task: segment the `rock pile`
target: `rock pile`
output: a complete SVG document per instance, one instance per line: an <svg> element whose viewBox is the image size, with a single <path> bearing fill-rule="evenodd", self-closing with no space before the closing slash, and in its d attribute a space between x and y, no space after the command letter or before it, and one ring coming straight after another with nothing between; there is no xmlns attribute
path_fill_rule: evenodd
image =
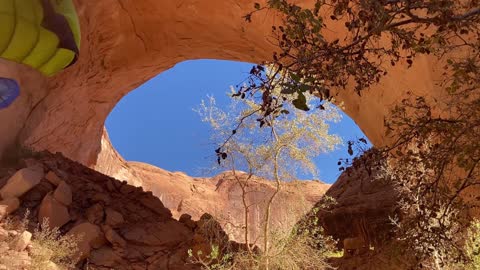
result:
<svg viewBox="0 0 480 270"><path fill-rule="evenodd" d="M21 216L28 210L31 214L29 221L34 225L46 220L52 228L57 226L63 234L79 236L78 249L78 269L150 270L157 269L199 269L198 266L188 263L188 248L210 248L205 238L198 232L198 222L193 221L187 214L178 221L173 219L170 210L164 207L161 201L150 192L144 192L141 188L132 186L101 174L69 160L58 154L41 153L36 158L24 161L15 172L0 174L0 217L2 218L10 214ZM18 245L14 250L22 253L28 245L28 232L19 238ZM0 231L0 235L9 233ZM1 258L4 252L0 250Z"/></svg>
<svg viewBox="0 0 480 270"><path fill-rule="evenodd" d="M30 242L32 237L31 233L27 231L22 232L22 233L16 230L7 230L0 225L0 270L23 269L30 265L31 263L29 252L31 248Z"/></svg>

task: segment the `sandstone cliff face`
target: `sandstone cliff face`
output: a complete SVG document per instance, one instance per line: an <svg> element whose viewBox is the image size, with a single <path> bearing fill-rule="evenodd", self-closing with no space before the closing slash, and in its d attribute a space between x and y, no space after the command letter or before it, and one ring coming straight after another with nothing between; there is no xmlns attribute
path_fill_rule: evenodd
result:
<svg viewBox="0 0 480 270"><path fill-rule="evenodd" d="M141 187L136 187L101 174L69 160L58 154L54 155L43 153L32 159L28 159L15 167L2 167L0 174L0 189L5 197L5 189L11 189L18 193L18 197L0 198L0 205L6 204L11 198L18 199L22 203L13 205L9 212L22 218L27 208L30 212L29 220L33 226L47 217L51 227L58 226L63 233L83 235L78 243L81 258L80 269L153 269L200 269L196 266L187 263L187 250L201 244L202 237L197 235L195 222L183 217L183 223L173 219L170 210L164 207L161 201L150 192L144 192ZM20 177L17 170L22 168L26 171L35 171L35 175L23 173ZM1 262L4 258L5 253L0 253ZM9 185L16 180L16 186ZM88 258L88 264L82 260Z"/></svg>
<svg viewBox="0 0 480 270"><path fill-rule="evenodd" d="M82 46L79 61L59 75L49 79L42 77L34 70L0 60L0 76L18 79L22 88L22 97L11 109L0 111L0 119L6 120L1 127L0 153L17 138L20 143L38 150L46 149L55 152L62 152L68 157L89 166L95 166L101 151L101 140L104 121L111 110L122 97L147 80L183 60L205 58L257 62L269 59L274 48L268 40L271 25L279 20L272 12L260 13L253 17L254 23L247 24L241 16L252 10L254 0L239 1L229 0L195 1L191 0L180 1L175 0L157 1L150 0L132 1L123 0L87 1L76 0L75 3L80 17L82 32ZM401 64L390 68L388 77L360 97L350 90L342 91L337 99L345 104L345 110L356 122L376 147L388 142L384 134L383 121L391 107L410 91L423 96L436 96L443 93L433 84L442 74L437 70L441 67L431 58L419 57L412 68L408 69ZM341 37L343 31L332 23L327 38ZM305 5L311 1L304 0Z"/></svg>
<svg viewBox="0 0 480 270"><path fill-rule="evenodd" d="M13 78L20 82L22 97L9 109L0 111L0 134L0 155L15 142L39 150L47 150L64 153L67 157L120 179L128 179L130 183L137 186L144 185L163 198L171 209L196 213L190 206L202 201L211 212L219 211L208 203L222 197L219 204L229 209L229 194L235 194L235 187L229 184L216 191L216 183L199 184L203 181L182 176L183 186L174 181L159 181L163 186L155 186L150 182L138 180L154 178L173 179L171 174L144 165L125 162L112 147L104 133L104 121L112 109L122 97L144 82L181 61L192 59L206 58L256 62L268 60L274 48L268 38L272 24L280 21L273 12L260 13L253 17L254 23L246 23L242 16L251 10L255 1L214 0L204 1L187 0L183 1L169 0L163 1L143 0L137 1L123 0L87 1L75 0L82 27L82 46L79 60L76 64L57 76L47 79L28 67L0 60L0 76ZM409 70L404 64L389 68L388 76L360 97L348 89L337 94L338 101L344 103L346 113L353 118L376 147L389 143L383 128L383 121L392 107L410 91L419 96L437 97L443 93L434 83L443 73L438 71L441 66L432 58L421 56ZM342 30L332 24L326 38L342 37ZM305 200L311 204L326 187L319 185L319 194ZM306 185L302 190L311 190ZM312 2L304 0L305 5ZM173 189L177 195L171 194Z"/></svg>
<svg viewBox="0 0 480 270"><path fill-rule="evenodd" d="M408 262L413 256L409 254L400 254L396 241L393 236L393 227L390 218L398 216L398 193L378 167L373 165L371 155L373 151L367 151L365 154L355 159L353 165L345 170L338 179L325 194L333 198L336 202L324 211L320 211L315 215L327 234L338 240L338 247L344 250L343 258L332 259L332 264L340 270L364 270L387 269L391 270L412 269ZM357 246L345 246L350 242L354 241ZM345 253L346 249L352 249Z"/></svg>
<svg viewBox="0 0 480 270"><path fill-rule="evenodd" d="M105 173L124 179L137 186L143 185L165 201L166 205L177 215L189 211L198 216L201 211L193 206L201 202L213 213L218 204L228 210L238 206L230 198L238 197L238 191L230 181L220 183L218 179L195 179L182 175L176 175L143 164L127 163L117 154L106 139L102 140L104 121L117 102L130 91L154 76L184 60L204 58L257 62L269 59L274 48L267 39L272 23L279 20L273 13L262 13L252 17L255 23L247 24L241 17L252 9L255 0L211 0L207 1L179 0L113 0L91 1L74 0L80 17L82 32L82 46L78 62L58 76L47 79L34 70L11 62L0 60L0 76L16 79L21 85L21 98L9 109L0 111L0 157L11 146L17 143L36 149L64 153L67 157ZM414 66L408 70L404 64L389 68L388 77L359 97L350 88L338 94L337 100L344 103L346 113L353 118L376 147L390 143L383 130L383 122L392 107L410 91L417 95L434 98L442 95L443 91L433 83L442 77L441 66L435 59L424 56L417 58ZM372 194L355 193L359 185L344 178L329 192L339 198L341 211L332 213L331 224L338 224L343 230L331 229L332 233L344 237L358 234L357 229L349 229L346 222L338 222L342 218L355 222L351 214L376 221L379 212L375 199L384 198L389 206L388 192L381 189ZM170 246L155 242L144 243L140 233L139 239L127 239L134 250L141 246L141 252L131 251L135 258L120 257L120 263L146 261L139 267L150 267L145 263L166 262L176 267L182 248L193 232L183 227L178 237L171 242L178 244ZM176 222L167 214L161 214L140 206L134 197L142 192L133 188L125 194L116 191L122 187L115 187L111 204L125 206L120 210L129 219L124 230L135 230L135 222L145 222L155 230L156 226L177 226ZM85 211L95 204L95 192L104 193L112 179L100 178L92 171L80 177L74 175L79 165L66 165L61 170L73 177L68 183L75 192L87 193L89 199L74 199L72 219L76 222L85 218ZM40 202L53 187L43 180L25 205L37 209ZM327 186L308 183L298 190L325 190ZM342 31L333 24L326 36L342 38ZM284 199L298 198L292 190L286 189ZM258 189L267 193L270 188L267 183L259 182ZM313 204L316 194L312 194L306 201ZM250 199L263 200L259 192ZM367 199L364 204L356 204L363 199L364 194ZM300 0L307 4L312 1ZM176 177L182 180L174 182ZM238 212L231 215L238 217Z"/></svg>
<svg viewBox="0 0 480 270"><path fill-rule="evenodd" d="M365 240L368 244L380 249L386 241L391 240L388 233L392 231L390 217L395 217L396 213L397 202L399 198L393 186L383 178L379 177L379 173L374 171L367 167L367 163L362 164L364 158L362 157L355 161L358 165L348 168L331 187L325 194L334 198L336 203L331 207L330 211L319 211L319 217L321 222L325 229L327 234L339 239L340 246L343 246L343 240L347 238L360 238Z"/></svg>
<svg viewBox="0 0 480 270"><path fill-rule="evenodd" d="M174 217L178 218L183 214L189 214L195 219L199 219L203 213L208 213L214 216L233 240L243 242L243 234L240 228L244 223L244 215L240 187L233 178L231 173L227 172L218 175L212 178L193 178L181 172L170 172L148 164L136 162L126 162L113 148L108 138L108 135L104 129L102 140L102 149L98 164L95 169L107 175L111 175L117 179L126 180L129 184L143 187L145 191L150 191L162 201L167 208L171 210ZM320 200L330 186L319 181L297 181L284 184L275 201L275 206L272 210L272 226L280 230L289 229ZM273 183L265 179L253 178L248 188L247 202L252 205L249 216L249 232L252 240L259 236L265 216L265 207L268 199L275 190Z"/></svg>

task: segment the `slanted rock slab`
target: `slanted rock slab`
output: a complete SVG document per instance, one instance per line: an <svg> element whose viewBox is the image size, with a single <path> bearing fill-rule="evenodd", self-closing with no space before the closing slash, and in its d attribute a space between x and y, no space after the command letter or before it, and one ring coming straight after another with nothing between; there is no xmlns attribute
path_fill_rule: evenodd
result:
<svg viewBox="0 0 480 270"><path fill-rule="evenodd" d="M43 199L39 209L38 219L41 224L47 218L50 228L60 228L71 220L68 210L66 206L59 202L53 197L52 193L48 193Z"/></svg>
<svg viewBox="0 0 480 270"><path fill-rule="evenodd" d="M94 264L95 265L106 267L113 267L117 265L122 262L122 258L117 254L111 248L107 247L103 247L99 249L94 251L93 251L90 257L90 262Z"/></svg>
<svg viewBox="0 0 480 270"><path fill-rule="evenodd" d="M102 228L105 235L105 238L115 247L121 247L123 248L127 246L127 242L111 227L107 225L104 225Z"/></svg>
<svg viewBox="0 0 480 270"><path fill-rule="evenodd" d="M69 206L72 202L72 191L70 187L65 181L61 181L56 189L53 194L54 198L59 202L67 206Z"/></svg>
<svg viewBox="0 0 480 270"><path fill-rule="evenodd" d="M4 241L6 239L7 239L9 235L7 231L1 227L0 228L0 243ZM1 255L2 252L0 252ZM0 250L1 251L1 248Z"/></svg>
<svg viewBox="0 0 480 270"><path fill-rule="evenodd" d="M20 197L38 184L39 184L41 180L44 176L43 168L39 166L34 166L30 167L24 168L18 171L10 178L2 189L0 189L0 195L3 199L14 197Z"/></svg>
<svg viewBox="0 0 480 270"><path fill-rule="evenodd" d="M1 220L8 215L12 213L18 209L20 205L20 201L18 198L14 197L11 197L0 201L0 220Z"/></svg>
<svg viewBox="0 0 480 270"><path fill-rule="evenodd" d="M110 208L106 208L105 211L106 216L105 221L106 224L109 225L114 228L124 223L124 218L122 214Z"/></svg>
<svg viewBox="0 0 480 270"><path fill-rule="evenodd" d="M78 239L77 245L78 249L78 257L79 261L84 259L90 256L90 251L91 253L92 248L97 248L103 245L106 241L102 232L99 226L93 224L88 222L83 223L79 224L72 228L66 235L72 235Z"/></svg>
<svg viewBox="0 0 480 270"><path fill-rule="evenodd" d="M45 177L49 182L56 186L58 186L63 180L56 174L52 171L49 171Z"/></svg>

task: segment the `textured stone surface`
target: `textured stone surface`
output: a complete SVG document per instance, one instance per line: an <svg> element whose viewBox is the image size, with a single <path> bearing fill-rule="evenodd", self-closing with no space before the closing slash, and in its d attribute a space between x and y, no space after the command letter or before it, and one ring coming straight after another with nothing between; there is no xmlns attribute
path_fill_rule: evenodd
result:
<svg viewBox="0 0 480 270"><path fill-rule="evenodd" d="M95 265L100 266L107 267L112 270L114 266L120 265L124 262L123 261L122 257L115 253L114 250L108 247L103 247L101 248L93 251L90 257L90 262Z"/></svg>
<svg viewBox="0 0 480 270"><path fill-rule="evenodd" d="M43 168L36 166L30 167L22 169L16 172L7 182L5 186L0 189L0 196L5 199L12 197L20 197L35 186L40 182L44 175Z"/></svg>
<svg viewBox="0 0 480 270"><path fill-rule="evenodd" d="M127 243L113 228L108 225L106 225L102 227L102 229L103 231L106 239L115 247L119 247L123 248L126 247Z"/></svg>
<svg viewBox="0 0 480 270"><path fill-rule="evenodd" d="M46 175L45 177L48 181L56 186L57 186L62 182L61 178L52 171L49 171Z"/></svg>
<svg viewBox="0 0 480 270"><path fill-rule="evenodd" d="M103 207L101 204L97 203L86 210L86 214L87 220L91 223L96 224L100 224L103 220L105 215Z"/></svg>
<svg viewBox="0 0 480 270"><path fill-rule="evenodd" d="M175 0L155 1L143 0L137 1L111 0L88 2L75 0L82 28L82 46L78 62L57 76L47 79L34 70L6 61L0 61L0 76L16 79L21 84L22 96L10 109L0 111L0 135L0 152L13 143L18 133L20 142L37 149L47 149L53 152L61 151L71 158L91 166L95 165L101 152L103 125L107 116L121 98L147 80L184 60L205 58L255 62L270 60L274 47L269 40L271 25L279 20L273 12L261 12L253 16L254 23L247 23L242 17L253 9L254 0L238 1L234 0L188 1L179 2ZM419 96L438 97L444 93L434 84L442 78L441 65L432 57L421 56L417 58L412 68L406 69L407 63L388 68L388 76L361 96L354 94L352 87L340 92L336 100L344 103L345 109L376 146L387 143L383 126L384 119L393 105L398 102L410 91ZM324 33L327 39L344 38L344 27L326 20L329 30ZM301 0L307 5L312 0Z"/></svg>
<svg viewBox="0 0 480 270"><path fill-rule="evenodd" d="M105 224L110 225L108 226L116 227L124 223L125 220L124 219L121 213L110 208L106 208L108 209L105 209Z"/></svg>
<svg viewBox="0 0 480 270"><path fill-rule="evenodd" d="M20 205L20 201L18 198L14 197L11 197L0 201L0 219L1 221L2 212L4 216L5 216L12 213L18 209Z"/></svg>
<svg viewBox="0 0 480 270"><path fill-rule="evenodd" d="M50 261L49 261L46 266L48 268L46 269L53 270L63 270L59 267L54 263Z"/></svg>
<svg viewBox="0 0 480 270"><path fill-rule="evenodd" d="M326 195L330 196L337 202L327 211L319 211L318 215L323 226L327 233L339 240L341 246L344 239L360 238L364 240L366 244L379 248L391 238L388 232L392 230L390 218L397 214L397 206L398 196L394 188L380 173L369 167L368 160L363 156L354 162L354 165L343 172L335 184L327 191Z"/></svg>
<svg viewBox="0 0 480 270"><path fill-rule="evenodd" d="M83 223L79 224L72 228L68 233L68 235L72 235L79 239L80 239L77 243L78 250L79 254L79 259L84 259L89 256L91 251L94 246L101 246L103 243L103 235L101 229L97 226L88 222Z"/></svg>
<svg viewBox="0 0 480 270"><path fill-rule="evenodd" d="M119 179L126 179L132 185L142 186L146 190L151 191L154 196L142 198L144 205L155 211L164 211L163 205L169 209L175 218L179 218L184 213L189 214L194 220L198 220L203 213L210 213L215 216L231 238L237 241L242 241L243 237L238 225L243 223L243 207L241 197L241 189L232 177L231 173L227 172L212 178L195 178L179 172L170 172L151 165L135 162L127 162L117 154L108 141L107 145L110 158L101 164L120 165L111 167L96 166L99 170L108 175L113 175ZM272 225L284 229L293 225L320 199L330 186L320 181L293 181L285 184L278 196L277 202L279 206L272 210ZM273 183L264 179L254 177L250 184L247 200L249 204L254 205L250 209L251 234L253 238L259 236L259 228L264 219L264 209L268 195L274 191ZM108 136L105 135L104 140L108 140Z"/></svg>
<svg viewBox="0 0 480 270"><path fill-rule="evenodd" d="M67 206L71 204L72 202L72 191L69 185L64 181L61 181L58 186L55 190L53 194L54 198L59 202Z"/></svg>
<svg viewBox="0 0 480 270"><path fill-rule="evenodd" d="M88 259L88 264L84 261L80 262L79 269L101 270L112 269L118 270L149 269L200 269L194 265L187 264L187 251L190 247L193 240L194 230L172 218L170 211L164 207L158 199L154 200L151 192L145 192L140 188L132 186L125 188L128 184L103 175L84 166L66 159L59 154L55 155L44 153L39 155L39 161L46 169L56 172L75 191L72 195L72 202L68 207L71 222L63 225L60 232L81 237L78 244L80 259ZM56 202L53 193L57 188L45 179L22 197L22 205L11 217L20 220L27 209L32 213L29 220L31 224L36 224L43 215L37 213L44 213L43 206L44 202ZM5 170L1 169L0 176L5 172L13 174L16 170ZM99 225L87 221L90 214ZM119 192L122 188L130 191L126 193ZM161 206L163 209L153 209L153 206ZM106 214L97 216L98 212ZM156 268L159 264L164 268ZM56 203L65 207L61 202ZM151 203L150 207L145 206Z"/></svg>
<svg viewBox="0 0 480 270"><path fill-rule="evenodd" d="M4 240L7 239L8 235L8 232L4 229L1 227L0 228L0 243L3 243ZM0 252L1 254L1 250Z"/></svg>
<svg viewBox="0 0 480 270"><path fill-rule="evenodd" d="M17 238L14 242L12 247L14 248L12 249L18 252L24 251L30 243L32 238L32 233L28 232L29 231L24 231L24 232L17 236Z"/></svg>
<svg viewBox="0 0 480 270"><path fill-rule="evenodd" d="M59 202L53 197L51 193L50 193L45 196L40 205L38 215L38 219L40 222L44 222L44 220L48 220L49 228L59 228L61 227L71 220L68 209L66 206Z"/></svg>

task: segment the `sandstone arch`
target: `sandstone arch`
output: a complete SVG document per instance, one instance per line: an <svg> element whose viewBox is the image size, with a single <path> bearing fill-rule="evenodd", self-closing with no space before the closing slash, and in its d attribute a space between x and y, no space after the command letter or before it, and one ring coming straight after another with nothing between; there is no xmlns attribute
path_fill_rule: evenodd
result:
<svg viewBox="0 0 480 270"><path fill-rule="evenodd" d="M273 48L266 38L273 21L278 20L271 12L254 17L255 23L247 25L241 17L253 8L254 0L212 0L208 1L186 0L182 1L174 0L157 1L153 0L113 0L89 1L75 0L83 30L81 56L77 64L60 75L48 80L29 68L0 60L0 76L15 78L20 82L23 94L19 101L8 110L0 111L0 154L15 141L38 150L46 149L53 152L60 151L70 158L90 166L95 166L99 156L111 155L114 151L109 145L101 143L104 121L117 102L126 94L147 80L183 60L205 58L258 62L269 59ZM390 70L389 76L368 92L360 97L351 91L341 91L338 99L344 103L346 112L360 127L376 147L388 143L384 134L383 121L390 108L409 90L421 95L437 95L442 93L433 85L441 73L436 71L437 66L435 60L421 56L410 70L400 64ZM333 26L328 34L332 36L341 36L342 32Z"/></svg>

